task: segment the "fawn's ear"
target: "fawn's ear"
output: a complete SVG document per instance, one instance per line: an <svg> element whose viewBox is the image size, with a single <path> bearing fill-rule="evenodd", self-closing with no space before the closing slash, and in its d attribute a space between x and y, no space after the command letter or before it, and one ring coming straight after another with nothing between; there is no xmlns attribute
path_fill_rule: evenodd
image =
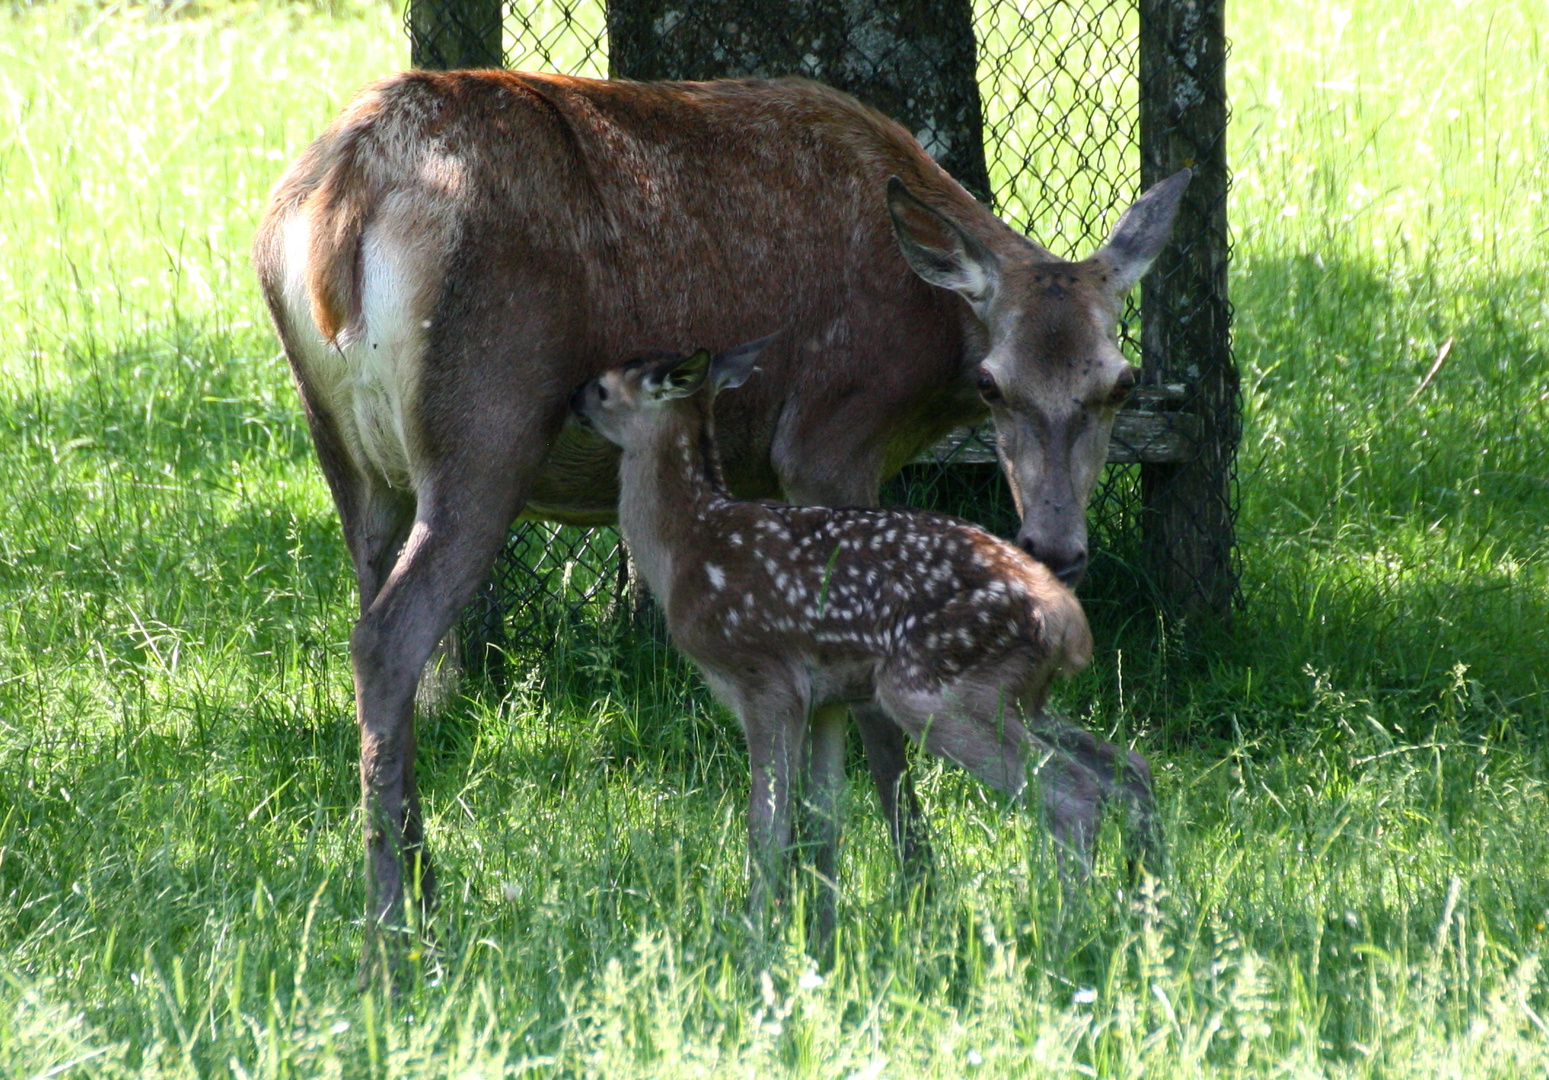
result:
<svg viewBox="0 0 1549 1080"><path fill-rule="evenodd" d="M645 375L642 380L642 388L647 396L656 400L663 400L686 397L696 393L704 383L710 371L711 356L707 350L701 349L690 355L674 361L667 361Z"/></svg>
<svg viewBox="0 0 1549 1080"><path fill-rule="evenodd" d="M714 391L740 386L754 371L758 360L769 344L777 337L777 333L734 347L713 357L710 366L710 379Z"/></svg>

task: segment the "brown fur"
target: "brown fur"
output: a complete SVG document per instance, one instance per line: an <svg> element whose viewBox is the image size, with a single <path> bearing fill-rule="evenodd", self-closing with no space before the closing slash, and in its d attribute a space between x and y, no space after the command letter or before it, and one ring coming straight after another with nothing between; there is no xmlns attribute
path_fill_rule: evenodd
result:
<svg viewBox="0 0 1549 1080"><path fill-rule="evenodd" d="M1043 710L1052 677L1080 669L1091 657L1091 639L1084 613L1071 590L1018 548L956 518L918 511L802 507L732 499L724 484L712 433L711 404L718 372L706 354L614 369L583 388L573 401L581 416L622 449L620 523L653 593L662 604L673 640L699 665L716 694L738 715L747 736L755 776L749 814L754 908L767 902L769 873L789 839L793 770L813 736L813 716L827 704L871 703L933 752L964 766L989 784L1015 797L1033 772L1039 775L1043 807L1063 849L1089 865L1102 803L1116 793L1137 813L1140 841L1154 860L1154 804L1145 760L1061 722ZM838 844L837 797L810 776L839 777L838 765L807 752L807 798L827 814L826 843ZM837 853L826 849L817 859L830 886L819 912L824 933L832 927ZM734 386L753 361L744 355L714 361Z"/></svg>
<svg viewBox="0 0 1549 1080"><path fill-rule="evenodd" d="M727 478L741 496L782 495L795 503L874 504L881 480L950 429L987 413L976 387L983 363L1006 393L993 407L1025 519L1020 542L1073 581L1085 563L1084 504L1128 368L1112 343L1116 302L1154 251L1160 218L1169 228L1177 191L1137 202L1105 249L1083 263L1061 263L992 216L934 164L903 128L840 93L803 80L644 84L489 71L401 74L368 87L278 181L254 243L254 263L287 354L356 567L363 614L352 635L373 925L401 920L406 852L419 862L426 897L434 880L420 846L411 721L414 686L427 657L485 575L512 520L519 512L584 523L607 521L617 498L616 455L596 438L563 430L568 395L620 358L692 343L720 347L779 331L758 378L717 403ZM886 813L905 854L923 850L898 730L865 708L857 716ZM993 287L970 297L952 275ZM1057 294L1038 274L1059 275Z"/></svg>

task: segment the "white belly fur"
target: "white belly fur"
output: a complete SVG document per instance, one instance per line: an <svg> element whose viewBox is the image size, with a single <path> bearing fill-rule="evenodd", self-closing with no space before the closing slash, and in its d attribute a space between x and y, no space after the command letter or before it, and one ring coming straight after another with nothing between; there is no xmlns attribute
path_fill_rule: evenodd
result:
<svg viewBox="0 0 1549 1080"><path fill-rule="evenodd" d="M358 467L397 488L413 489L417 471L406 418L415 396L424 332L419 309L421 274L379 227L369 225L362 236L361 317L339 333L336 345L325 340L312 319L305 281L310 222L300 213L285 226L285 306L298 362L334 417L346 447Z"/></svg>

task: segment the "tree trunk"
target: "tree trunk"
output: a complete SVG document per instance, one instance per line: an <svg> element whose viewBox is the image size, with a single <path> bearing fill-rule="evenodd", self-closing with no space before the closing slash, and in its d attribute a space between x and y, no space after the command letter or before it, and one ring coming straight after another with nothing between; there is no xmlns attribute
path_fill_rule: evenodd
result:
<svg viewBox="0 0 1549 1080"><path fill-rule="evenodd" d="M1199 456L1183 464L1142 465L1142 524L1147 563L1167 605L1181 612L1228 617L1238 584L1232 561L1234 513L1232 482L1241 421L1238 374L1231 353L1227 271L1226 196L1227 192L1224 0L1140 0L1140 123L1142 188L1147 187L1186 166L1195 170L1174 226L1173 239L1144 281L1142 295L1142 355L1147 383L1183 383L1189 391L1182 409L1200 417Z"/></svg>
<svg viewBox="0 0 1549 1080"><path fill-rule="evenodd" d="M644 80L796 75L811 77L851 94L904 124L943 167L981 201L989 201L971 0L689 0L609 0L607 15L611 76Z"/></svg>
<svg viewBox="0 0 1549 1080"><path fill-rule="evenodd" d="M503 0L411 0L409 15L412 66L419 69L442 70L501 67L504 62L502 32Z"/></svg>

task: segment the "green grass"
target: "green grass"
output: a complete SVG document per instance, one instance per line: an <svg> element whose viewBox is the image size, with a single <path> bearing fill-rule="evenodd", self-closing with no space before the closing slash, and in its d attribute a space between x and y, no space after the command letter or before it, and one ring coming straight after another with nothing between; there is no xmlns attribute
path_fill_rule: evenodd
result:
<svg viewBox="0 0 1549 1080"><path fill-rule="evenodd" d="M838 961L820 980L802 952L797 918L777 942L758 946L742 923L745 760L735 729L680 660L651 646L577 634L557 656L520 667L509 695L464 698L421 731L429 814L446 884L438 953L395 999L352 990L362 911L346 640L355 598L332 510L245 260L266 186L360 84L404 61L398 15L378 6L0 7L0 897L0 1076L219 1077L590 1075L1039 1076L1542 1076L1549 1065L1549 987L1538 963L1548 935L1548 672L1549 422L1548 10L1541 4L1351 5L1247 0L1233 8L1234 302L1249 416L1240 474L1245 608L1229 641L1199 642L1147 617L1102 626L1099 660L1061 695L1094 728L1132 736L1158 766L1172 861L1155 891L1132 895L1107 854L1084 908L1064 912L1039 833L958 773L920 762L942 867L929 897L901 890L861 770L853 778ZM1447 360L1417 394L1445 341Z"/></svg>

